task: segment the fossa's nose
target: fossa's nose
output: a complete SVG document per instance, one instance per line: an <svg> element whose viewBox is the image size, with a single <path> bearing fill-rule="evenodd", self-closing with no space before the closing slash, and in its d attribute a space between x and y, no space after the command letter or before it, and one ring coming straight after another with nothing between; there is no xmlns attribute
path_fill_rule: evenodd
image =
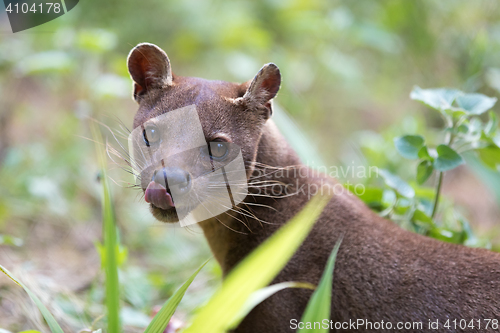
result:
<svg viewBox="0 0 500 333"><path fill-rule="evenodd" d="M189 173L177 167L163 167L153 173L152 179L145 191L145 201L155 206L165 210L173 210L175 205L174 200L174 196L176 200L182 197L188 193L191 187L191 177Z"/></svg>
<svg viewBox="0 0 500 333"><path fill-rule="evenodd" d="M172 189L175 194L175 196L179 195L183 195L189 192L191 185L191 177L189 173L182 169L177 167L163 167L153 173L152 181L165 187L168 193L172 194Z"/></svg>

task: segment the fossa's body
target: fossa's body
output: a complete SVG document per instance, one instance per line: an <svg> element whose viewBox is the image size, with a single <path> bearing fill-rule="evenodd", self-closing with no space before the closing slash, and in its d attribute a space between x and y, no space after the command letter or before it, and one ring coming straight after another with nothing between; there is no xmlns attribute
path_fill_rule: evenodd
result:
<svg viewBox="0 0 500 333"><path fill-rule="evenodd" d="M406 231L375 214L352 194L344 191L333 196L305 241L273 283L287 281L318 283L330 253L338 239L343 235L343 241L337 256L333 283L331 321L336 322L351 322L360 319L372 322L392 322L393 331L406 331L395 327L398 322L422 322L422 328L407 331L428 331L429 323L439 320L441 332L462 330L443 328L446 320L476 320L475 328L466 331L478 331L477 320L488 319L500 319L500 254L441 242ZM266 169L266 182L277 181L296 186L336 186L336 180L312 173L304 166L270 119L272 112L270 100L276 95L281 81L280 72L274 64L265 65L251 81L239 84L173 75L168 58L164 51L151 44L139 44L131 53L128 60L129 70L134 82L134 96L140 106L134 121L134 128L161 114L188 105L196 105L205 137L207 142L233 142L241 148L250 184ZM270 196L263 189L249 187L250 193L241 207L242 211L234 210L200 223L202 229L217 260L226 274L248 254L303 208L310 197L308 192L298 191L296 195ZM293 319L299 322L312 291L303 289L287 289L274 295L255 308L234 332L277 333L294 331ZM154 217L165 222L176 222L177 217L168 191L156 192L153 170L147 170L143 176L142 186ZM300 170L305 172L288 172L287 176L273 177L274 172L280 168ZM206 184L191 184L194 180L186 176L186 189ZM344 325L343 331L367 331L366 327L352 328ZM264 191L254 196L256 190Z"/></svg>

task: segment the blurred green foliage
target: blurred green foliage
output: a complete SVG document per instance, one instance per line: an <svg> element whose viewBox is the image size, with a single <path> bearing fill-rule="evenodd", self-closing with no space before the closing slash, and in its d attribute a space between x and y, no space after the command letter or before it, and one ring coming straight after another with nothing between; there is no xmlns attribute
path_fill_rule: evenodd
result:
<svg viewBox="0 0 500 333"><path fill-rule="evenodd" d="M313 0L159 1L82 0L71 12L44 25L17 34L1 33L0 38L0 221L1 246L35 260L40 244L33 242L38 225L54 225L66 231L62 238L69 237L69 230L84 230L82 240L70 238L71 243L85 242L85 233L100 229L100 199L99 174L87 117L97 118L119 136L128 134L122 126L130 128L136 105L131 99L131 85L125 62L129 50L139 42L153 42L167 51L176 74L242 82L251 78L265 62L274 62L281 68L283 83L276 101L299 126L312 141L302 143L303 150L328 165L376 165L406 181L415 177L415 168L409 168L394 146L393 138L409 133L422 135L430 142L439 142L442 122L439 116L407 98L413 86L430 87L447 86L498 97L500 91L500 3L495 0L451 0L444 2L431 1L379 0L369 2ZM117 167L110 171L119 231L128 254L120 268L123 325L143 326L154 305L161 304L199 265L209 251L199 231L186 232L159 225L150 215L138 191L127 188L132 177ZM102 313L103 294L98 262L84 270L91 286L79 294L84 311L75 311L71 326L89 324ZM184 298L179 311L190 311L209 297L221 274L213 260L200 274L200 285ZM495 175L472 161L473 171L500 199L499 182ZM366 194L374 204L394 201L391 192L374 189ZM432 190L416 185L415 195L432 201ZM64 295L54 299L60 308L69 309ZM57 246L62 236L54 236L42 246ZM453 206L453 200L445 195L441 204L443 209ZM21 322L11 330L30 329ZM103 125L104 133L112 143L114 138ZM9 31L4 20L0 28Z"/></svg>
<svg viewBox="0 0 500 333"><path fill-rule="evenodd" d="M493 172L487 175L491 180L500 181L500 133L496 114L490 111L488 121L483 122L480 116L493 107L498 99L475 93L465 93L455 89L422 89L416 86L411 93L410 98L421 102L441 115L443 120L442 143L430 142L420 134L405 134L394 138L394 147L401 156L408 160L415 160L414 173L410 184L388 170L383 169L369 176L364 183L368 188L358 196L381 215L390 219L410 230L441 240L470 246L492 248L488 239L479 239L473 232L468 221L452 203L448 202L444 209L440 209L444 173L456 168L465 163L464 155L473 161L472 166L477 169L481 165L473 162L481 159L483 169L488 166ZM435 173L435 188L424 187L426 182ZM396 171L408 167L409 162L401 162ZM380 175L383 180L383 185L376 186L382 182L376 180ZM417 133L426 129L421 127ZM355 190L354 185L349 186Z"/></svg>

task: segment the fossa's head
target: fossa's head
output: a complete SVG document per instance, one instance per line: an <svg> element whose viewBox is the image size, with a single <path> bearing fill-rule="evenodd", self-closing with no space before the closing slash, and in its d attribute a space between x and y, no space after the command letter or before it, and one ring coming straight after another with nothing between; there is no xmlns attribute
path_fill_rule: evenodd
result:
<svg viewBox="0 0 500 333"><path fill-rule="evenodd" d="M176 222L180 219L177 212L181 210L186 213L194 209L201 200L198 193L211 194L210 189L224 186L207 177L199 177L207 171L215 170L233 158L236 153L241 151L245 181L251 174L264 124L272 113L271 100L278 92L281 80L280 72L277 66L271 63L263 66L253 79L241 84L174 75L167 54L157 46L149 43L143 43L136 46L130 53L128 59L128 70L134 82L133 97L140 104L133 123L135 136L131 143L134 151L141 151L142 159L136 166L139 171L140 184L145 193L145 200L150 203L152 213L159 221ZM187 207L180 207L180 200L173 199L182 197L189 198ZM223 177L232 177L230 172ZM197 121L191 121L190 117L195 117Z"/></svg>

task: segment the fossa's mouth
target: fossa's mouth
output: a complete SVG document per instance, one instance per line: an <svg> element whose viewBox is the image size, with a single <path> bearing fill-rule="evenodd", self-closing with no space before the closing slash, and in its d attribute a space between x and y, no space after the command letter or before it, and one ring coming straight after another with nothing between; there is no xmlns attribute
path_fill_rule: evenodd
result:
<svg viewBox="0 0 500 333"><path fill-rule="evenodd" d="M145 201L151 205L151 211L154 217L163 222L174 223L179 221L174 202L172 197L165 187L152 181L149 184L145 191Z"/></svg>
<svg viewBox="0 0 500 333"><path fill-rule="evenodd" d="M156 207L164 210L168 210L174 208L175 206L171 195L164 186L153 181L151 181L146 189L145 194L145 201L151 204Z"/></svg>
<svg viewBox="0 0 500 333"><path fill-rule="evenodd" d="M159 208L151 204L151 212L154 217L158 220L162 222L170 223L174 223L179 222L178 216L176 211L175 208L171 208L166 210Z"/></svg>

